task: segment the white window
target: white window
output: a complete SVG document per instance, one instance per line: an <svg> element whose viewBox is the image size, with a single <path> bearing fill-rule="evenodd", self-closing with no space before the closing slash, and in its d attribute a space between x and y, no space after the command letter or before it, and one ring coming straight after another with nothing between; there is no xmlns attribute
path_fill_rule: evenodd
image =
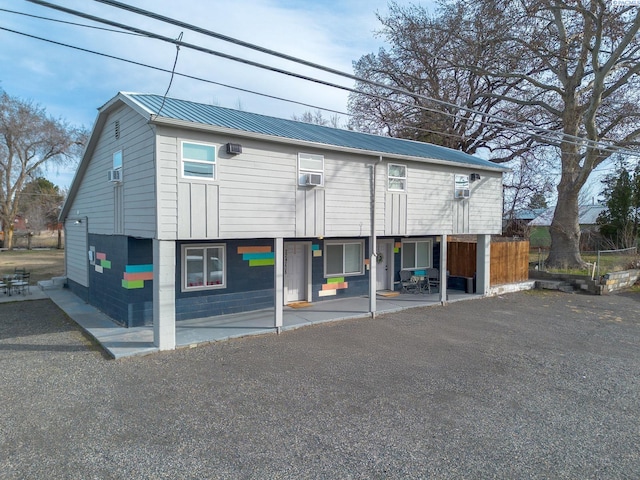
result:
<svg viewBox="0 0 640 480"><path fill-rule="evenodd" d="M470 196L470 179L469 175L461 174L456 174L454 178L454 198L458 199L469 198Z"/></svg>
<svg viewBox="0 0 640 480"><path fill-rule="evenodd" d="M402 270L411 270L431 268L432 264L432 239L417 239L415 240L402 240L401 257Z"/></svg>
<svg viewBox="0 0 640 480"><path fill-rule="evenodd" d="M185 291L226 288L226 252L225 245L221 244L212 245L210 244L203 244L201 245L183 245L181 258L182 262L182 290Z"/></svg>
<svg viewBox="0 0 640 480"><path fill-rule="evenodd" d="M325 262L325 277L359 275L363 274L364 262L364 240L350 240L341 242L333 241L325 243L325 250L324 254Z"/></svg>
<svg viewBox="0 0 640 480"><path fill-rule="evenodd" d="M216 177L215 167L216 161L216 148L214 145L201 143L182 141L181 146L182 172L183 177L190 178L197 178L214 180Z"/></svg>
<svg viewBox="0 0 640 480"><path fill-rule="evenodd" d="M324 156L322 155L299 153L298 156L298 185L315 186L324 186Z"/></svg>
<svg viewBox="0 0 640 480"><path fill-rule="evenodd" d="M392 164L388 164L388 189L391 191L406 191L407 181L407 167L404 165Z"/></svg>
<svg viewBox="0 0 640 480"><path fill-rule="evenodd" d="M123 154L121 149L113 154L112 165L113 170L120 170L122 169L123 161Z"/></svg>

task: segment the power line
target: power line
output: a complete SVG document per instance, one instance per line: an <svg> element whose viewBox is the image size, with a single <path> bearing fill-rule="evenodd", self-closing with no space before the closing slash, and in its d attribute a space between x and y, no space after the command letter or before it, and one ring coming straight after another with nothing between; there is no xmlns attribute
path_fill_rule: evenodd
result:
<svg viewBox="0 0 640 480"><path fill-rule="evenodd" d="M195 32L263 53L317 69L359 82L363 82L379 88L383 88L414 97L418 97L451 108L460 109L467 112L510 123L538 133L557 134L557 132L545 129L532 127L522 123L503 118L499 116L478 111L473 109L423 95L403 89L367 79L342 71L325 66L244 41L165 16L146 10L128 5L115 0L95 0L93 1L111 6L167 23L185 28ZM562 133L562 139L570 139L590 143L599 149L602 141L594 141ZM36 0L34 3L43 3ZM610 148L606 145L605 149Z"/></svg>
<svg viewBox="0 0 640 480"><path fill-rule="evenodd" d="M84 48L21 32L4 27L0 27L1 30L60 46L107 58L166 73L173 73L178 76L235 90L250 94L311 108L349 117L354 115L342 111L298 101L235 86L191 75L178 72L132 60ZM398 127L411 128L418 131L462 139L461 135L452 134L404 124L395 122L386 122L390 125Z"/></svg>
<svg viewBox="0 0 640 480"><path fill-rule="evenodd" d="M524 131L511 127L503 127L504 129L535 136L548 140L557 137L558 132L534 127L518 122L502 118L496 115L485 113L461 106L369 80L322 66L237 40L182 22L180 25L200 33L208 32L215 36L228 38L234 43L251 48L260 50L299 63L352 79L378 87L391 90L404 95L409 95L442 105L511 124L526 129ZM134 27L93 16L88 14L39 0L26 0L33 3L101 23L103 23L155 39L174 44L255 67L286 75L353 93L369 95L380 99L381 97L365 93L352 88L274 67L185 42L177 42L170 38ZM608 151L624 152L629 155L638 155L637 152L629 151L619 148L614 145L604 145L600 142L566 134L562 134L561 141L580 146L588 145ZM412 108L428 109L424 107L397 100L390 100L396 103L408 106ZM167 18L134 7L130 7L141 12L147 13L154 18ZM103 0L94 0L116 6L125 5L118 2ZM471 122L490 125L487 121L471 119ZM452 116L449 112L436 111L441 114ZM542 134L552 135L547 138Z"/></svg>
<svg viewBox="0 0 640 480"><path fill-rule="evenodd" d="M210 31L190 24L165 17L155 13L129 6L113 0L94 0L96 1L118 7L156 19L169 22L194 31L262 52L325 71L354 80L414 97L416 97L448 107L457 109L516 126L526 131L504 126L503 128L518 133L537 136L544 139L557 138L558 132L546 129L533 127L520 122L502 118L497 115L482 112L472 109L429 97L406 90L376 82L277 52ZM356 89L262 64L195 45L181 42L181 46L267 70L350 92L360 94L367 94ZM156 39L170 43L176 43L167 37L116 22L115 22L40 0L26 0L33 3L91 20L138 33ZM562 133L560 141L580 146L588 145L592 147L608 151L614 150L622 151L614 145L604 145L600 142ZM394 100L392 101L415 108L420 106ZM472 122L490 125L489 123L478 120ZM638 153L629 151L629 155L638 155ZM437 112L446 115L453 115L446 112ZM546 138L543 134L551 136Z"/></svg>
<svg viewBox="0 0 640 480"><path fill-rule="evenodd" d="M110 32L115 33L119 33L128 35L141 36L141 35L125 31L112 29L91 25L84 24L56 19L16 11L0 8L0 10L5 12L37 19L42 20L75 26Z"/></svg>

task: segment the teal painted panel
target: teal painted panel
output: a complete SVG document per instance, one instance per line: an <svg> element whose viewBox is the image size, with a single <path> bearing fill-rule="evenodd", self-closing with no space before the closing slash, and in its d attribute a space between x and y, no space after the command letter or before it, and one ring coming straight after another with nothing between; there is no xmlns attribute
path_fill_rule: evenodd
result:
<svg viewBox="0 0 640 480"><path fill-rule="evenodd" d="M150 264L143 265L126 265L125 268L125 272L128 273L139 273L152 272L153 270L153 266L154 265Z"/></svg>
<svg viewBox="0 0 640 480"><path fill-rule="evenodd" d="M262 253L247 253L243 254L243 260L254 260L269 259L273 259L274 257L274 253L272 252L266 252Z"/></svg>
<svg viewBox="0 0 640 480"><path fill-rule="evenodd" d="M314 244L312 245L312 249L313 251L317 250L320 250L320 245Z"/></svg>

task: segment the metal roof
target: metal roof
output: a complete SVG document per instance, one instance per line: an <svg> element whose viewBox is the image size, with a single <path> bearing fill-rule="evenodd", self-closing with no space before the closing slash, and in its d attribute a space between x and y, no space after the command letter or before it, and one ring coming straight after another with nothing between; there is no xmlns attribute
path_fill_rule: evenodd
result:
<svg viewBox="0 0 640 480"><path fill-rule="evenodd" d="M607 209L602 205L579 205L579 219L578 221L579 225L593 225L597 224L597 219L600 214ZM555 210L555 206L546 210L541 214L530 222L529 223L530 226L550 226L553 220Z"/></svg>
<svg viewBox="0 0 640 480"><path fill-rule="evenodd" d="M128 93L121 93L153 116L237 130L239 131L338 147L354 149L380 154L398 155L443 161L481 168L503 171L507 169L487 160L452 149L427 143L369 134L317 125L215 106L150 94Z"/></svg>

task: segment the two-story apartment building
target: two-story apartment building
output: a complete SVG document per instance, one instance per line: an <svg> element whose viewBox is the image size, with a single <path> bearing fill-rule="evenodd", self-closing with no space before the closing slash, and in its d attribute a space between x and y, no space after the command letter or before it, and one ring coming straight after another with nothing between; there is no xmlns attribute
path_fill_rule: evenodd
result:
<svg viewBox="0 0 640 480"><path fill-rule="evenodd" d="M489 235L501 232L503 168L477 157L434 145L331 128L153 95L120 93L101 108L60 217L65 226L67 287L123 325L153 324L156 344L162 349L174 348L176 321L273 307L275 327L281 326L283 305L300 301L317 302L342 296L368 296L374 314L376 291L396 289L399 271L439 267L442 278L441 299L446 300L446 238L454 233L478 235L477 287L480 294L489 291Z"/></svg>

